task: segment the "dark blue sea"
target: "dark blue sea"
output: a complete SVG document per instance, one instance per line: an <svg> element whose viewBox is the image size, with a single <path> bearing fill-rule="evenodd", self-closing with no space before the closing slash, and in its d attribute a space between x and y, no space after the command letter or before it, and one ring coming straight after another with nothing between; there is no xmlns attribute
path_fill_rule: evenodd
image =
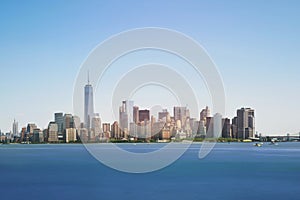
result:
<svg viewBox="0 0 300 200"><path fill-rule="evenodd" d="M0 145L0 200L29 199L73 199L99 199L107 200L114 199L131 200L135 199L150 200L170 199L179 200L219 199L224 200L234 199L249 200L258 199L271 200L282 199L293 200L300 200L300 142L281 143L277 146L265 144L261 147L254 147L252 143L230 143L218 144L208 156L200 160L197 155L201 144L194 144L181 158L171 165L161 170L145 174L129 174L110 169L92 157L87 151L84 146L79 144L43 145ZM135 146L131 144L119 144L124 149L139 152L144 152L155 149L161 148L164 144L139 144Z"/></svg>

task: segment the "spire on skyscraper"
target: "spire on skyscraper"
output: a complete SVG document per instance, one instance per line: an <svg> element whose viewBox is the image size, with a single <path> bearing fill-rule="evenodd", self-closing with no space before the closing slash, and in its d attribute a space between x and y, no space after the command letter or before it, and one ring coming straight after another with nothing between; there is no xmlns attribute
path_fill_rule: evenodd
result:
<svg viewBox="0 0 300 200"><path fill-rule="evenodd" d="M89 71L88 69L87 75L88 81L88 85L90 85L90 84Z"/></svg>

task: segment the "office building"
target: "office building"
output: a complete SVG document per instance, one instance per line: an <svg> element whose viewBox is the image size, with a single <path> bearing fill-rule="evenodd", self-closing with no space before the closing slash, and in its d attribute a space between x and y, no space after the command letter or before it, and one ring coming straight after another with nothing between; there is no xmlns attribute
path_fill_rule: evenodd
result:
<svg viewBox="0 0 300 200"><path fill-rule="evenodd" d="M222 138L231 138L231 126L230 119L228 118L223 118L222 121L223 128L222 129Z"/></svg>
<svg viewBox="0 0 300 200"><path fill-rule="evenodd" d="M90 85L89 77L89 73L88 76L88 82L86 86L85 84L84 91L84 123L86 128L89 129L90 129L91 125L91 119L94 114L94 107L93 92L93 88L91 84Z"/></svg>
<svg viewBox="0 0 300 200"><path fill-rule="evenodd" d="M63 134L63 130L64 118L64 114L61 112L57 113L54 114L54 116L56 125L57 123L58 128L58 132L59 134Z"/></svg>
<svg viewBox="0 0 300 200"><path fill-rule="evenodd" d="M18 122L14 119L13 125L12 128L13 132L13 136L19 136L18 127Z"/></svg>
<svg viewBox="0 0 300 200"><path fill-rule="evenodd" d="M101 119L98 113L95 113L91 119L92 119L91 124L91 128L94 133L95 136L98 137L99 137L102 132L101 125Z"/></svg>
<svg viewBox="0 0 300 200"><path fill-rule="evenodd" d="M205 125L206 123L206 118L211 116L210 111L210 110L207 105L206 108L201 111L200 114L200 121L204 121Z"/></svg>
<svg viewBox="0 0 300 200"><path fill-rule="evenodd" d="M160 111L158 114L158 119L162 121L166 122L170 119L170 115L168 111L166 110L168 109L163 109L161 113Z"/></svg>
<svg viewBox="0 0 300 200"><path fill-rule="evenodd" d="M242 108L237 110L237 138L240 139L247 139L250 137L254 137L255 129L254 114L254 110L250 108Z"/></svg>
<svg viewBox="0 0 300 200"><path fill-rule="evenodd" d="M58 142L58 127L57 123L53 122L50 122L48 126L48 142L52 143L53 142Z"/></svg>
<svg viewBox="0 0 300 200"><path fill-rule="evenodd" d="M149 121L150 119L150 111L146 109L144 110L139 110L139 121L142 122Z"/></svg>
<svg viewBox="0 0 300 200"><path fill-rule="evenodd" d="M68 128L65 130L66 134L66 139L65 141L66 143L75 142L77 141L77 132L75 128Z"/></svg>
<svg viewBox="0 0 300 200"><path fill-rule="evenodd" d="M185 128L187 118L191 117L190 116L189 109L188 111L187 107L174 107L174 119L175 121L180 120L181 124L181 128L185 129L183 128Z"/></svg>
<svg viewBox="0 0 300 200"><path fill-rule="evenodd" d="M134 106L133 109L133 122L136 124L140 123L139 122L139 107L138 106Z"/></svg>

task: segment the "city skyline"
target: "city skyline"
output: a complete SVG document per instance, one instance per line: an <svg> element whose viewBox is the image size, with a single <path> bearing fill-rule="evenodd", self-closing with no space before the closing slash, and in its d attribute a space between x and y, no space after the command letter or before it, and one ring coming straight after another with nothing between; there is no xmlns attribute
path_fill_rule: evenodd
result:
<svg viewBox="0 0 300 200"><path fill-rule="evenodd" d="M120 107L120 114L119 121L109 122L102 123L98 113L93 113L93 117L88 120L89 126L77 116L71 114L59 112L54 114L54 121L49 121L48 128L40 128L34 123L29 123L18 131L18 122L14 119L13 126L13 132L0 134L1 138L1 142L8 140L15 142L22 142L42 143L46 142L53 143L64 142L66 143L79 141L84 142L98 142L114 139L124 139L129 140L130 138L141 139L159 139L163 141L167 141L173 138L182 139L191 139L196 137L205 138L224 138L245 140L248 139L258 139L261 135L255 134L254 109L248 108L241 108L237 110L237 115L231 119L223 116L219 113L211 114L210 109L206 106L199 114L198 119L190 116L188 107L173 106L173 116L166 108L157 113L151 113L148 109L139 110L132 100L125 100ZM127 116L126 105L132 104L132 117L133 121ZM126 112L126 116L121 114Z"/></svg>
<svg viewBox="0 0 300 200"><path fill-rule="evenodd" d="M130 2L92 1L88 4L80 1L70 4L58 1L56 5L43 2L3 2L0 17L0 23L3 28L0 40L0 52L2 56L0 62L1 85L0 126L2 131L6 132L12 129L12 124L14 117L19 122L19 126L31 122L35 122L41 127L46 127L54 112L63 111L67 113L73 113L72 101L73 84L81 64L95 46L112 35L129 29L141 27L165 27L182 32L190 36L203 45L218 67L223 79L227 97L226 106L227 116L235 116L235 108L246 107L255 108L257 113L256 121L257 129L263 133L273 135L300 132L298 124L300 108L297 101L300 97L298 92L300 85L297 77L300 72L298 55L300 40L298 36L300 32L298 16L299 1L284 2L276 1L271 3L258 1L238 2L229 0L224 3L197 1L192 1L185 3L179 1L165 2L158 1L144 2ZM156 104L155 96L147 101L141 98L142 93L136 101L142 107ZM111 119L110 113L102 105L95 105L95 109L102 114L104 119ZM123 74L117 71L124 66L125 61L110 72L111 81L115 81L114 75ZM94 94L96 104L101 96L106 95L107 90L102 91L97 89ZM211 106L209 99L201 96L200 107ZM182 63L174 62L172 58L165 59L178 70ZM147 60L146 54L138 55L140 61ZM173 101L164 101L162 105L175 105ZM201 93L205 86L195 83ZM282 120L283 116L289 120Z"/></svg>
<svg viewBox="0 0 300 200"><path fill-rule="evenodd" d="M2 143L12 142L23 143L48 143L93 142L124 141L144 141L148 142L153 141L161 141L166 142L197 138L202 140L206 138L210 139L215 138L220 138L238 141L257 141L270 140L270 135L264 135L256 130L255 116L255 110L251 108L247 108L243 107L236 110L236 115L231 118L226 117L219 113L212 113L208 106L204 108L199 112L197 117L191 116L189 107L183 106L173 105L173 116L166 108L162 108L156 112L152 112L148 109L139 109L139 105L135 104L133 100L122 100L119 109L119 116L118 121L106 121L102 123L99 113L95 113L94 108L94 104L93 87L90 81L88 72L87 82L84 86L83 94L84 98L84 104L82 105L84 112L84 116L82 121L77 115L60 112L54 113L54 121L49 121L47 128L40 128L34 123L29 123L18 131L18 122L14 119L12 126L12 130L8 133L4 133L0 131L0 139ZM286 136L281 135L281 141L299 140L300 134L299 132L299 138L295 138L296 134L287 133Z"/></svg>

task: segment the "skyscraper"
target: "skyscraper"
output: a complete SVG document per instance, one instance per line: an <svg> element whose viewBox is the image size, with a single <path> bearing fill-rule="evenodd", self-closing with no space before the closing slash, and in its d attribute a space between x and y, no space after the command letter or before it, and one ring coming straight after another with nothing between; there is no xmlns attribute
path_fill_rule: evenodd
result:
<svg viewBox="0 0 300 200"><path fill-rule="evenodd" d="M255 128L254 117L254 110L250 108L242 108L237 110L237 138L242 139L246 139L250 137L254 137Z"/></svg>
<svg viewBox="0 0 300 200"><path fill-rule="evenodd" d="M200 120L205 122L206 124L206 118L209 117L210 117L210 111L208 107L207 105L205 109L202 109L201 113L200 111Z"/></svg>
<svg viewBox="0 0 300 200"><path fill-rule="evenodd" d="M48 126L48 142L58 142L58 127L57 123L53 122L50 122Z"/></svg>
<svg viewBox="0 0 300 200"><path fill-rule="evenodd" d="M94 133L94 135L98 137L102 133L101 124L101 119L98 113L95 113L91 118L91 128Z"/></svg>
<svg viewBox="0 0 300 200"><path fill-rule="evenodd" d="M38 128L37 127L34 123L29 123L27 126L27 134L28 132L31 136L33 134L33 130Z"/></svg>
<svg viewBox="0 0 300 200"><path fill-rule="evenodd" d="M150 111L145 109L146 110L139 110L139 121L141 122L145 121L149 121L150 119Z"/></svg>
<svg viewBox="0 0 300 200"><path fill-rule="evenodd" d="M122 129L129 128L129 124L133 122L135 121L133 120L137 120L136 117L135 115L134 117L134 105L133 107L134 102L130 100L125 100L127 101L122 101L122 106L120 106L119 113L119 118L120 126Z"/></svg>
<svg viewBox="0 0 300 200"><path fill-rule="evenodd" d="M63 120L64 118L63 123L63 131L64 133L66 129L71 128L76 128L74 127L74 123L73 116L70 114L65 114Z"/></svg>
<svg viewBox="0 0 300 200"><path fill-rule="evenodd" d="M167 122L167 121L169 117L169 111L168 113L167 109L163 109L161 113L160 111L158 114L158 118L159 120L163 120L163 121Z"/></svg>
<svg viewBox="0 0 300 200"><path fill-rule="evenodd" d="M223 118L222 121L223 128L222 129L222 137L225 138L231 138L231 128L230 119L228 118Z"/></svg>
<svg viewBox="0 0 300 200"><path fill-rule="evenodd" d="M93 88L91 84L90 85L89 76L88 74L88 82L86 86L85 84L84 93L84 123L87 129L88 127L88 130L91 126L91 118L94 114L94 110L93 93Z"/></svg>
<svg viewBox="0 0 300 200"><path fill-rule="evenodd" d="M139 120L139 107L138 106L134 106L133 109L133 122L136 124L138 124Z"/></svg>
<svg viewBox="0 0 300 200"><path fill-rule="evenodd" d="M60 136L63 132L64 117L63 113L59 112L61 113L56 113L54 114L55 120L56 125L57 123L58 130L58 134L60 134Z"/></svg>
<svg viewBox="0 0 300 200"><path fill-rule="evenodd" d="M190 116L189 111L187 108L188 107L174 107L174 119L175 121L180 120L182 128L184 128L185 127L187 118L191 117Z"/></svg>
<svg viewBox="0 0 300 200"><path fill-rule="evenodd" d="M17 123L15 119L14 118L13 127L13 136L17 136L18 134L18 121Z"/></svg>

